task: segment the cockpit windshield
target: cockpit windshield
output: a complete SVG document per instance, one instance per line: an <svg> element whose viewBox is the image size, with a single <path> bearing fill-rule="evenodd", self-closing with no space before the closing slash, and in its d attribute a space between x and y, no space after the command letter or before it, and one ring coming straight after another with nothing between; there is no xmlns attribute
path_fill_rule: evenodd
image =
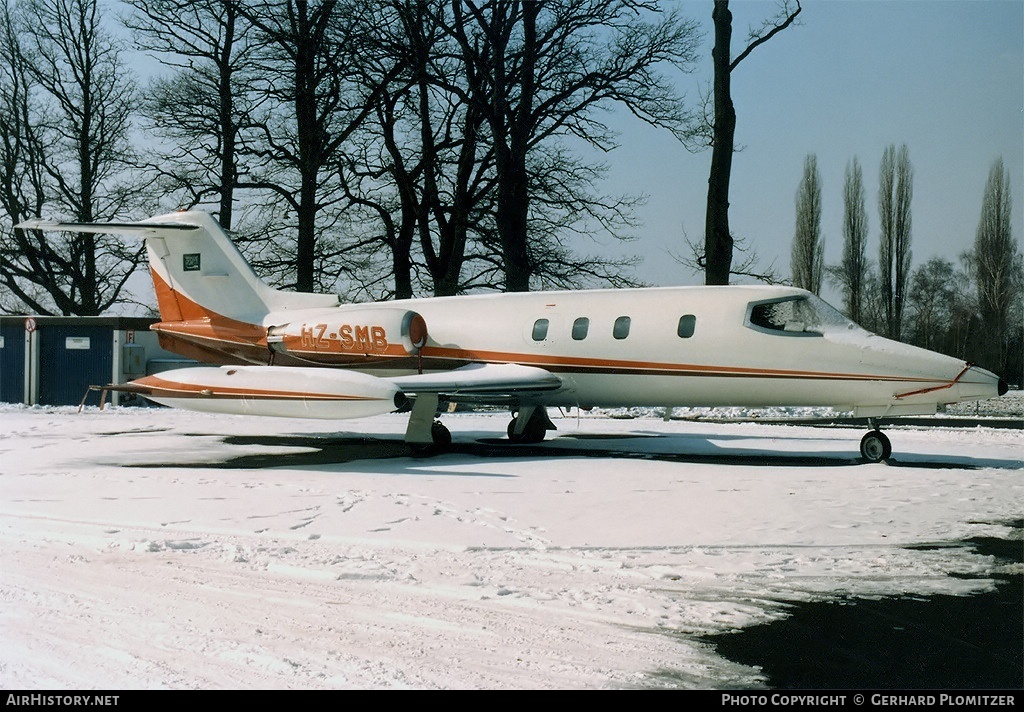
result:
<svg viewBox="0 0 1024 712"><path fill-rule="evenodd" d="M756 330L776 334L798 336L822 336L826 333L860 329L857 325L818 297L811 295L798 295L796 296L750 303L747 308L746 325Z"/></svg>

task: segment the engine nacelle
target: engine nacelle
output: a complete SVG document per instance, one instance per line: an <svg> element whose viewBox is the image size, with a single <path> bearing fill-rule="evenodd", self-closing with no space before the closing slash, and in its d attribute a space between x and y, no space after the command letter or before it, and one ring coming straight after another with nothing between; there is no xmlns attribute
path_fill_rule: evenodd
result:
<svg viewBox="0 0 1024 712"><path fill-rule="evenodd" d="M318 313L306 321L271 327L268 332L268 343L274 352L291 354L307 360L331 362L344 362L354 358L369 356L384 357L401 357L416 356L427 341L427 326L422 316L412 311L393 307L352 305Z"/></svg>
<svg viewBox="0 0 1024 712"><path fill-rule="evenodd" d="M131 381L125 389L139 393L152 400L168 406L206 412L303 418L336 419L367 417L391 412L405 406L406 396L392 382L354 371L316 368L261 366L185 367Z"/></svg>

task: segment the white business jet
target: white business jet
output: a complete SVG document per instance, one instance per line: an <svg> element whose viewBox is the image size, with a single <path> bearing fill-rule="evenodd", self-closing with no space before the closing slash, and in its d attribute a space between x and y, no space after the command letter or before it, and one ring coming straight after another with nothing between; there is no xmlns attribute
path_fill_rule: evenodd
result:
<svg viewBox="0 0 1024 712"><path fill-rule="evenodd" d="M202 212L179 212L132 223L91 224L29 221L17 227L45 230L140 234L144 236L161 318L153 327L163 348L214 366L184 367L115 386L169 406L212 412L333 419L363 417L412 407L404 440L422 451L439 451L451 443L451 434L436 418L441 401L507 405L514 415L507 432L513 442L540 442L552 426L545 407L696 406L830 406L868 420L872 427L859 447L864 458L875 463L891 456L890 440L877 428L877 419L935 413L939 405L1002 396L1008 386L994 374L959 360L867 333L811 293L790 287L760 286L687 287L490 294L344 305L336 295L294 293L274 289L259 279L214 218Z"/></svg>

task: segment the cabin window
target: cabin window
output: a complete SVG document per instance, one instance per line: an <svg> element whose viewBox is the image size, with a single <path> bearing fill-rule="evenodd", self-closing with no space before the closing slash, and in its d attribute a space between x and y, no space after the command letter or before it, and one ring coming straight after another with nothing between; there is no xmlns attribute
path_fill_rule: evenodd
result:
<svg viewBox="0 0 1024 712"><path fill-rule="evenodd" d="M539 319L534 322L532 333L532 337L534 341L543 341L547 335L549 324L549 319Z"/></svg>
<svg viewBox="0 0 1024 712"><path fill-rule="evenodd" d="M585 339L588 333L589 327L589 318L581 317L574 321L572 329L572 338L577 341Z"/></svg>
<svg viewBox="0 0 1024 712"><path fill-rule="evenodd" d="M621 316L615 320L613 328L613 337L616 339L621 340L628 337L631 323L631 318L627 316Z"/></svg>
<svg viewBox="0 0 1024 712"><path fill-rule="evenodd" d="M696 316L691 314L680 317L677 328L677 335L681 338L689 338L693 336L695 328Z"/></svg>

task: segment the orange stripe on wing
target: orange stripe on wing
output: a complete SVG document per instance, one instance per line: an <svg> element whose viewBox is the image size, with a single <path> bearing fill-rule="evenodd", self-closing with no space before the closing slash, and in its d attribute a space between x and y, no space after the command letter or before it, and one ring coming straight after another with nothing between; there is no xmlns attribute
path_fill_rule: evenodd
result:
<svg viewBox="0 0 1024 712"><path fill-rule="evenodd" d="M203 384L192 384L166 380L157 376L150 376L131 382L136 385L151 389L151 395L159 395L185 397L234 398L273 399L299 399L314 400L363 401L386 400L378 397L339 394L332 394L233 387L212 386Z"/></svg>

